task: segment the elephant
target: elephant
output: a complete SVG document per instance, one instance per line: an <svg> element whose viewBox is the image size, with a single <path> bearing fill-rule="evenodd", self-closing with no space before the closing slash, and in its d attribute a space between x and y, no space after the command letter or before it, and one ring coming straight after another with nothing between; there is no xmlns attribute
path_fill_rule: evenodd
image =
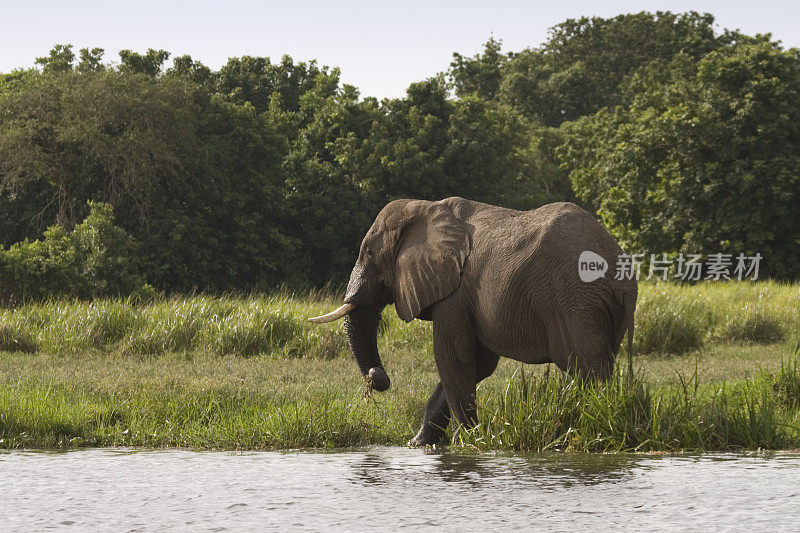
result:
<svg viewBox="0 0 800 533"><path fill-rule="evenodd" d="M421 427L409 445L433 445L442 440L452 416L467 428L477 423L476 385L495 371L500 355L528 364L554 363L561 370L590 379L605 379L612 375L616 353L627 330L629 357L632 349L633 322L638 290L634 277L603 275L586 282L579 275L579 259L584 252L592 252L596 262L615 265L623 250L601 224L589 213L571 202L551 203L530 211L520 211L454 197L436 201L406 199L392 201L383 208L364 237L341 307L329 314L308 319L315 323L328 322L344 317L347 341L360 369L376 391L387 390L391 384L377 350L377 330L384 306L393 303L399 317L407 322L417 319L432 321L434 358L440 380L427 403Z"/></svg>

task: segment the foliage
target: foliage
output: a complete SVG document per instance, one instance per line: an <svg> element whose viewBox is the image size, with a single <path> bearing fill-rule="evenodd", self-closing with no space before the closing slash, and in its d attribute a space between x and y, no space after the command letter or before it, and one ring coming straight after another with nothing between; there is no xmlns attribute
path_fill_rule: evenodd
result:
<svg viewBox="0 0 800 533"><path fill-rule="evenodd" d="M290 58L234 57L216 71L185 54L171 58L167 50L121 51L119 65L104 63L104 49L58 44L31 69L0 74L0 246L44 238L45 229L57 225L68 233L89 214L87 200L113 205L116 223L140 244L136 257L148 282L161 291L222 291L317 286L346 281L360 241L378 211L390 200L407 197L435 200L454 195L525 210L554 201L576 201L597 214L627 251L763 254L761 275L795 280L800 274L797 199L798 189L798 52L783 49L768 36L715 31L712 14L645 12L608 18L570 19L553 27L542 46L507 53L493 36L473 58L456 53L447 73L410 84L404 97L379 101L340 81L338 69Z"/></svg>
<svg viewBox="0 0 800 533"><path fill-rule="evenodd" d="M279 281L292 243L282 231L280 151L286 142L248 105L235 105L218 96L205 93L188 80L168 75L155 82L150 74L108 69L89 73L68 72L33 74L7 83L0 90L0 192L11 216L0 218L7 225L0 234L11 236L8 246L23 237L40 237L40 223L58 224L67 230L86 215L86 199L107 202L115 207L118 223L141 243L142 262L149 281L160 288L213 290L273 285Z"/></svg>
<svg viewBox="0 0 800 533"><path fill-rule="evenodd" d="M498 96L501 100L514 106L527 116L549 126L554 126L622 103L621 85L640 68L657 61L669 60L680 53L696 61L709 52L741 42L756 41L767 38L760 36L750 38L735 32L726 31L719 35L714 33L714 18L711 14L658 12L654 14L643 12L621 15L607 19L596 17L591 18L569 19L551 28L548 40L539 48L528 49L513 55L505 64L497 62L503 74Z"/></svg>
<svg viewBox="0 0 800 533"><path fill-rule="evenodd" d="M742 45L734 49L709 53L695 64L685 54L668 63L645 69L627 85L625 95L631 106L604 110L569 125L569 134L559 153L580 198L595 207L603 222L629 249L658 252L761 254L765 259L761 274L791 278L800 274L800 212L796 209L800 196L800 61L797 50L782 51L767 43Z"/></svg>
<svg viewBox="0 0 800 533"><path fill-rule="evenodd" d="M456 92L459 96L474 94L485 99L493 99L497 94L503 79L503 69L509 56L504 56L501 52L502 42L492 37L485 43L483 53L470 58L454 52L450 72Z"/></svg>
<svg viewBox="0 0 800 533"><path fill-rule="evenodd" d="M33 241L27 240L14 244L7 250L0 248L0 298L14 302L42 299L52 296L89 298L127 294L143 294L149 290L139 272L136 255L137 244L125 231L113 224L113 212L109 204L91 203L89 215L69 233L62 226L54 225L44 232L44 239Z"/></svg>

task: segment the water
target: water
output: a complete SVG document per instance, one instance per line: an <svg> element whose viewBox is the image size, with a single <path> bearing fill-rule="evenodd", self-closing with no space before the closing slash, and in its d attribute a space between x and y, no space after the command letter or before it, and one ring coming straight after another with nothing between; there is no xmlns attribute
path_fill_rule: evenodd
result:
<svg viewBox="0 0 800 533"><path fill-rule="evenodd" d="M450 531L500 529L569 531L596 530L746 530L796 531L800 523L800 453L778 453L770 456L708 455L693 457L547 454L530 456L483 454L427 454L420 450L400 448L372 448L364 450L327 453L293 452L217 452L94 450L63 453L31 452L0 452L0 529L7 531L62 529L104 531L287 529L291 530L442 529Z"/></svg>

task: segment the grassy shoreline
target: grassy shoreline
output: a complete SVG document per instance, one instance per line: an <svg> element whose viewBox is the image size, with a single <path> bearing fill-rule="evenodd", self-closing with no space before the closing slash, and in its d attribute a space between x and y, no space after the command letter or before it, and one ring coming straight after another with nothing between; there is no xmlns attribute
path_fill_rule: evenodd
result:
<svg viewBox="0 0 800 533"><path fill-rule="evenodd" d="M328 309L337 299L325 294L300 298L284 294L244 298L199 296L165 299L145 304L122 300L47 303L0 310L0 448L60 448L84 446L121 446L247 449L352 447L372 444L403 445L416 431L427 399L437 380L428 322L401 323L392 310L385 311L378 344L394 385L390 391L365 400L365 385L347 351L340 323L321 327L305 324L304 317ZM800 448L800 372L796 366L798 318L792 311L800 307L800 285L763 284L708 284L691 287L642 284L637 334L636 381L631 388L623 375L601 385L580 384L543 365L530 366L503 359L497 373L479 386L480 426L469 432L455 430L454 445L474 449L609 451L684 451Z"/></svg>

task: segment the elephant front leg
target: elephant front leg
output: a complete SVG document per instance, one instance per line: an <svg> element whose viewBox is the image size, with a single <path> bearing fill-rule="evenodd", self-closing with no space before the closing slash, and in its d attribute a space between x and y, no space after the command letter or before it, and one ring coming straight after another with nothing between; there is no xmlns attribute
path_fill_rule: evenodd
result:
<svg viewBox="0 0 800 533"><path fill-rule="evenodd" d="M415 437L409 441L409 445L414 446L434 445L440 442L446 434L446 428L450 420L451 415L441 380L427 403L421 428ZM490 376L497 367L499 357L484 347L478 346L476 350L476 383Z"/></svg>
<svg viewBox="0 0 800 533"><path fill-rule="evenodd" d="M477 423L476 397L477 372L476 363L476 341L471 320L464 310L453 302L448 305L439 305L434 308L433 327L433 344L435 360L445 396L452 415L463 425L470 427Z"/></svg>
<svg viewBox="0 0 800 533"><path fill-rule="evenodd" d="M433 445L440 442L444 436L450 420L450 411L444 391L442 383L440 381L427 403L421 427L416 436L408 442L410 446L417 446Z"/></svg>

